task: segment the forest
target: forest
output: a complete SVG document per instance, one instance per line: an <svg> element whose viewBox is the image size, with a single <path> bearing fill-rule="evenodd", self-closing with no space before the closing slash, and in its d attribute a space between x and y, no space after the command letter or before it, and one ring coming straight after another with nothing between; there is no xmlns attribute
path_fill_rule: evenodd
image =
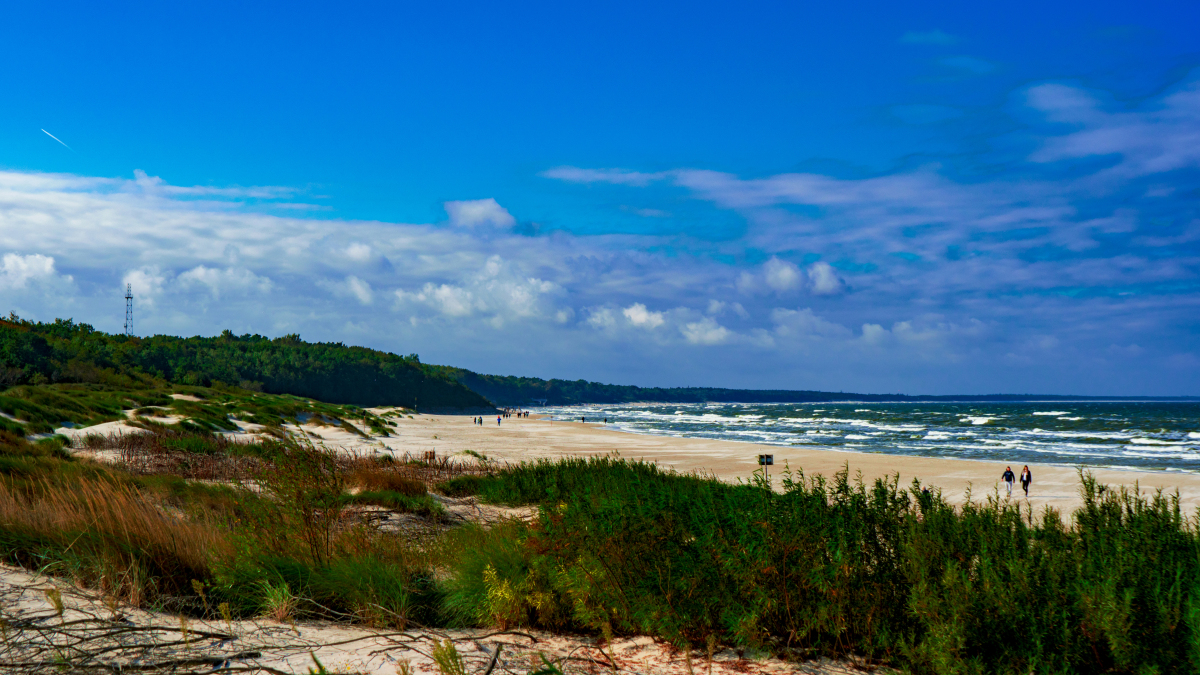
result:
<svg viewBox="0 0 1200 675"><path fill-rule="evenodd" d="M368 406L401 406L413 409L480 408L491 407L488 401L439 369L421 363L416 355L405 356L339 343L308 343L293 334L271 339L260 335L235 335L227 330L217 337L132 336L107 334L83 323L60 319L50 322L32 322L13 315L0 322L0 389L21 385L64 384L96 384L122 388L159 386L165 383L206 387L219 384L272 394L289 394L327 402Z"/></svg>

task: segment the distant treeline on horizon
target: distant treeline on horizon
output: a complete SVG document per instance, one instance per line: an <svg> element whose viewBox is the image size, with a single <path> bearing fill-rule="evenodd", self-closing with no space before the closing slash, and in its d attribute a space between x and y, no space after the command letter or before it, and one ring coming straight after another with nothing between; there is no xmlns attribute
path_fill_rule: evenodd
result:
<svg viewBox="0 0 1200 675"><path fill-rule="evenodd" d="M421 363L416 353L405 356L341 343L308 343L295 334L274 338L257 335L236 335L227 330L217 337L135 336L107 334L89 325L61 319L45 323L28 321L13 315L0 322L0 389L20 385L82 383L155 386L155 382L205 386L220 383L275 394L292 394L326 402L371 406L401 406L420 409L511 407L650 402L673 403L733 402L749 403L896 402L996 402L1098 400L1154 401L1159 400L1196 400L1200 397L1092 397L1024 394L918 396L772 389L759 390L704 387L644 387L584 381L481 374L462 368Z"/></svg>
<svg viewBox="0 0 1200 675"><path fill-rule="evenodd" d="M709 387L646 387L606 384L582 380L541 379L529 377L485 375L459 368L434 366L443 369L450 376L499 406L518 406L544 402L551 406L605 403L782 403L883 402L1014 402L1037 401L1098 401L1118 399L1124 401L1200 401L1200 397L1110 397L1019 394L947 395L868 394L806 390L713 388Z"/></svg>

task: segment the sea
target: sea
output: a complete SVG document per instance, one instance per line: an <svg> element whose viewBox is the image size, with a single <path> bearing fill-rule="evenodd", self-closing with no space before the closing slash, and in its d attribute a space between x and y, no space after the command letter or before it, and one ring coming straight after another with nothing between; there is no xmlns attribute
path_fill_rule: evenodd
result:
<svg viewBox="0 0 1200 675"><path fill-rule="evenodd" d="M1200 472L1200 402L1055 402L1047 403L795 403L619 404L537 408L532 411L559 420L581 420L596 424L607 418L607 428L636 434L728 440L787 447L995 461L1018 464L1036 463L1143 470Z"/></svg>

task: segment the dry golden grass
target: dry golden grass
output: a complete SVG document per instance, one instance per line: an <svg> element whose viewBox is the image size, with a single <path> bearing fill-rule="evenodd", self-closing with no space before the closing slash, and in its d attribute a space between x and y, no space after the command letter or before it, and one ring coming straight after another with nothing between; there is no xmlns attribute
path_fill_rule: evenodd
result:
<svg viewBox="0 0 1200 675"><path fill-rule="evenodd" d="M0 531L9 555L59 567L79 583L118 596L138 606L150 595L183 591L175 587L206 576L212 554L228 547L220 531L204 523L189 522L168 512L153 498L129 486L87 479L69 486L45 482L20 489L0 483ZM49 554L49 560L36 560Z"/></svg>
<svg viewBox="0 0 1200 675"><path fill-rule="evenodd" d="M365 461L355 461L347 473L347 484L369 491L386 490L412 496L419 496L427 494L427 487L416 472L401 464L383 464L369 460Z"/></svg>

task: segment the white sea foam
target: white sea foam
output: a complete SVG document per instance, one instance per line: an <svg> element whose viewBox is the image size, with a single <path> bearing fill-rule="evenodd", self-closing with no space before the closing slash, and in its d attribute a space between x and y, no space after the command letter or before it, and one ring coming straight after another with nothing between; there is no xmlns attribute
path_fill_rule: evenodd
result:
<svg viewBox="0 0 1200 675"><path fill-rule="evenodd" d="M554 419L573 420L609 417L609 429L660 436L725 439L784 447L794 445L816 448L1013 461L1043 457L1043 461L1090 465L1130 465L1134 468L1200 472L1200 411L1165 417L1120 409L1091 411L1086 416L1059 410L1038 410L1002 405L947 405L938 410L906 410L903 405L852 409L847 405L825 409L793 404L627 404L612 406L598 405L542 409ZM1038 428L1042 419L1053 419L1069 430ZM931 421L945 419L942 424L922 424L929 415ZM849 414L866 415L862 418L845 417Z"/></svg>
<svg viewBox="0 0 1200 675"><path fill-rule="evenodd" d="M1136 437L1129 440L1130 444L1143 445L1181 446L1187 444L1187 442L1179 441L1166 441L1158 439L1141 437Z"/></svg>

